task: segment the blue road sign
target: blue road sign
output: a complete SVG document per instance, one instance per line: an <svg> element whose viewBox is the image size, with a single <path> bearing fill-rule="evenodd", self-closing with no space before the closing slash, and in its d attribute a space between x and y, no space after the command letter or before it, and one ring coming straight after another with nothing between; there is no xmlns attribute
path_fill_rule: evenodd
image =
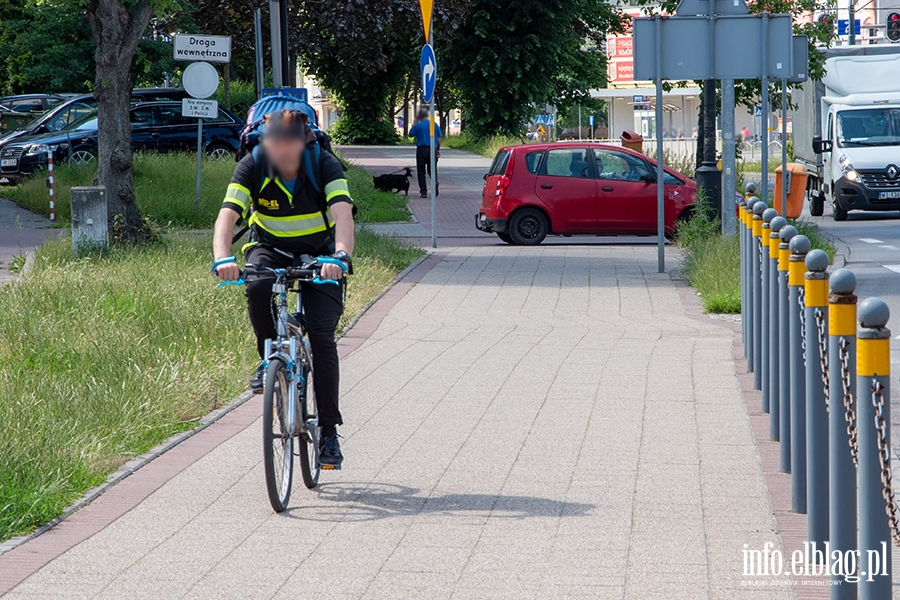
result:
<svg viewBox="0 0 900 600"><path fill-rule="evenodd" d="M849 19L838 19L838 35L849 35ZM861 35L861 21L857 18L854 22L855 35Z"/></svg>
<svg viewBox="0 0 900 600"><path fill-rule="evenodd" d="M261 93L263 97L280 95L293 97L304 102L308 102L308 91L304 88L271 88L267 89L263 89Z"/></svg>
<svg viewBox="0 0 900 600"><path fill-rule="evenodd" d="M591 115L589 117L589 124L592 128L594 124L594 117L595 116Z"/></svg>
<svg viewBox="0 0 900 600"><path fill-rule="evenodd" d="M552 114L546 116L546 124L549 126L555 126L555 116Z"/></svg>
<svg viewBox="0 0 900 600"><path fill-rule="evenodd" d="M535 124L540 125L545 123L545 116L543 115L537 115L535 118Z"/></svg>
<svg viewBox="0 0 900 600"><path fill-rule="evenodd" d="M420 71L422 82L423 98L424 102L431 102L434 93L436 80L436 58L431 44L426 44L422 50L420 60Z"/></svg>

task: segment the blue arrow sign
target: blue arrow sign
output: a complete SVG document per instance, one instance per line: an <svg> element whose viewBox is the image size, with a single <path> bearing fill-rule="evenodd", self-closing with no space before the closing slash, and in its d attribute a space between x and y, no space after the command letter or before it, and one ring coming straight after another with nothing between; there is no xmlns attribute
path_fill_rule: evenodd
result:
<svg viewBox="0 0 900 600"><path fill-rule="evenodd" d="M426 44L422 50L420 60L420 71L422 83L423 97L424 102L431 102L434 93L436 80L436 58L431 44Z"/></svg>
<svg viewBox="0 0 900 600"><path fill-rule="evenodd" d="M594 123L594 117L595 116L591 115L589 117L589 126L593 127Z"/></svg>

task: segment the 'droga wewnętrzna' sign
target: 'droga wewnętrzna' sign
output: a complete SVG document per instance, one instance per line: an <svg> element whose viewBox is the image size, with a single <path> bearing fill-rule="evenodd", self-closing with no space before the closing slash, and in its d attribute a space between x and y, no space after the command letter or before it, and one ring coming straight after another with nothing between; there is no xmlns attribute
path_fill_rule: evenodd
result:
<svg viewBox="0 0 900 600"><path fill-rule="evenodd" d="M174 59L182 61L201 61L227 63L231 61L231 36L221 36L194 34L177 34L174 39Z"/></svg>

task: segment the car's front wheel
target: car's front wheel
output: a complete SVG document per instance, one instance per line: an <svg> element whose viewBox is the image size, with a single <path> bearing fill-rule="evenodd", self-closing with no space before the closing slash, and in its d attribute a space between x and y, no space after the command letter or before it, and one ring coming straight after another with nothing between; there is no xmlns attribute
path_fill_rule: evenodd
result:
<svg viewBox="0 0 900 600"><path fill-rule="evenodd" d="M95 160L96 156L92 149L77 149L71 153L68 163L78 165L88 164Z"/></svg>
<svg viewBox="0 0 900 600"><path fill-rule="evenodd" d="M838 202L836 200L833 205L833 217L834 221L838 222L842 222L847 220L848 216L848 211L840 207Z"/></svg>
<svg viewBox="0 0 900 600"><path fill-rule="evenodd" d="M514 244L521 245L539 245L545 238L548 234L550 229L549 222L545 214L536 209L530 208L523 208L515 213L510 220L509 225L508 234Z"/></svg>

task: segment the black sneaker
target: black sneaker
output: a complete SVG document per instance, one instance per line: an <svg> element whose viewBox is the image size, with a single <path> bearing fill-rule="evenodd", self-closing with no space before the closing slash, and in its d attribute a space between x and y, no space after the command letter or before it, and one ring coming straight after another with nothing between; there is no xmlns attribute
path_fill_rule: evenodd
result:
<svg viewBox="0 0 900 600"><path fill-rule="evenodd" d="M339 467L343 461L343 457L338 440L339 436L336 432L335 434L323 438L321 444L319 461L325 468L332 467Z"/></svg>
<svg viewBox="0 0 900 600"><path fill-rule="evenodd" d="M428 196L427 192L421 192L420 194L420 198L428 198Z"/></svg>
<svg viewBox="0 0 900 600"><path fill-rule="evenodd" d="M261 362L252 378L249 383L250 390L256 393L262 393L263 391L265 368L264 363Z"/></svg>

